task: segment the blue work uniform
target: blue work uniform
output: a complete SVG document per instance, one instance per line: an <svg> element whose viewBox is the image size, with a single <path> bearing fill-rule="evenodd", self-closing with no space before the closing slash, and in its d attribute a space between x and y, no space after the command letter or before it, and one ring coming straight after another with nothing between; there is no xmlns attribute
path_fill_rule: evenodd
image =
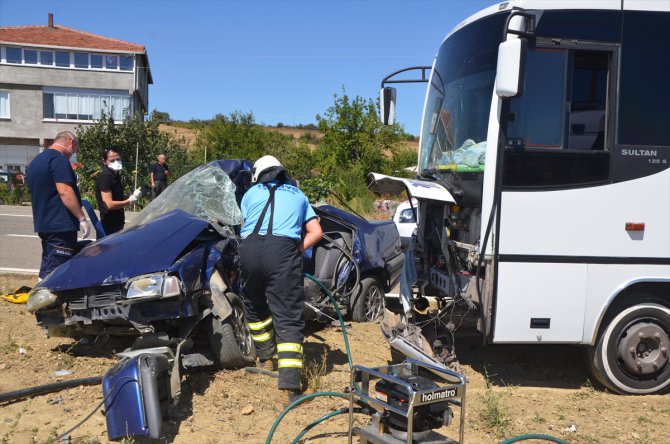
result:
<svg viewBox="0 0 670 444"><path fill-rule="evenodd" d="M46 149L32 160L28 168L27 174L28 184L31 193L34 231L38 233L42 244L42 257L39 275L42 279L54 269L71 258L75 254L77 245L77 232L79 228L79 221L64 205L56 187L56 183L65 183L71 185L81 206L81 199L80 194L76 181L76 176L67 158L56 149Z"/></svg>
<svg viewBox="0 0 670 444"><path fill-rule="evenodd" d="M302 366L304 331L304 297L302 267L302 256L298 247L305 224L317 216L303 193L297 187L274 180L266 184L258 184L247 191L242 200L241 208L245 221L241 231L242 240L239 252L248 322L258 355L261 360L271 359L276 348L278 355L279 389L300 390L300 375Z"/></svg>

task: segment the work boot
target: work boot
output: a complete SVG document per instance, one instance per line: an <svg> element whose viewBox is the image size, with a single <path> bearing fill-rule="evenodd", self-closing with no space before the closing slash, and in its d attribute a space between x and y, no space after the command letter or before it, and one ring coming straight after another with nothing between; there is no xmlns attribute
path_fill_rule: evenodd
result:
<svg viewBox="0 0 670 444"><path fill-rule="evenodd" d="M312 388L308 388L303 391L299 389L286 390L282 390L284 393L284 405L287 406L304 396L309 395L315 393L315 392ZM310 398L308 402L314 398Z"/></svg>
<svg viewBox="0 0 670 444"><path fill-rule="evenodd" d="M273 372L274 370L274 364L272 359L271 358L266 360L261 360L257 363L257 367L261 368L268 371Z"/></svg>

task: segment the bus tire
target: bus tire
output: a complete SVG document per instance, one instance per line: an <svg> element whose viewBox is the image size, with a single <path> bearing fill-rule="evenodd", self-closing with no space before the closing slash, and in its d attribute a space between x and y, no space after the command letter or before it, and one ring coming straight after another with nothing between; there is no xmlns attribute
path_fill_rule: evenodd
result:
<svg viewBox="0 0 670 444"><path fill-rule="evenodd" d="M644 302L626 308L615 315L605 327L596 344L587 354L593 358L587 364L595 378L612 391L622 394L657 394L667 391L670 386L670 307L654 302Z"/></svg>

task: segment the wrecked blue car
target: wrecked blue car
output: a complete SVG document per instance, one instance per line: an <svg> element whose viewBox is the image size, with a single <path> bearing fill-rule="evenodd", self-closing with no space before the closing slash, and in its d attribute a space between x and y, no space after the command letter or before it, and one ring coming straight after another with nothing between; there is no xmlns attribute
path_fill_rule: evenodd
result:
<svg viewBox="0 0 670 444"><path fill-rule="evenodd" d="M202 165L174 182L130 222L123 231L102 238L86 246L73 258L46 277L29 295L28 308L50 336L117 335L139 336L133 348L162 347L175 348L184 368L216 364L230 368L254 365L255 351L245 317L237 254L239 227L243 219L238 205L250 182L251 163L246 160L221 160ZM341 309L357 321L376 320L384 311L384 294L398 281L404 256L401 252L397 230L392 222L371 222L330 206L315 207L326 237L305 256L305 271L320 279L334 295ZM305 280L306 312L311 317L332 318L332 306L323 290L310 280Z"/></svg>

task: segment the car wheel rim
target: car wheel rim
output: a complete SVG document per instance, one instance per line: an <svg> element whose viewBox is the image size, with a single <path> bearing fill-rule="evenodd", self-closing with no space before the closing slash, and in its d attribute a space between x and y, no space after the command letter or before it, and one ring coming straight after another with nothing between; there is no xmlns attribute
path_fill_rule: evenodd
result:
<svg viewBox="0 0 670 444"><path fill-rule="evenodd" d="M617 348L617 356L619 361L625 370L630 374L640 377L646 377L653 375L667 367L669 362L670 339L667 332L660 326L655 323L649 322L636 322L624 329L621 333Z"/></svg>
<svg viewBox="0 0 670 444"><path fill-rule="evenodd" d="M246 322L244 314L241 310L235 308L233 309L234 323L234 332L236 339L241 351L245 355L249 355L251 351L251 348L253 345L250 331Z"/></svg>
<svg viewBox="0 0 670 444"><path fill-rule="evenodd" d="M366 296L365 307L365 316L368 321L372 321L378 318L381 314L383 310L384 306L384 298L380 289L380 288L373 284L369 289Z"/></svg>

